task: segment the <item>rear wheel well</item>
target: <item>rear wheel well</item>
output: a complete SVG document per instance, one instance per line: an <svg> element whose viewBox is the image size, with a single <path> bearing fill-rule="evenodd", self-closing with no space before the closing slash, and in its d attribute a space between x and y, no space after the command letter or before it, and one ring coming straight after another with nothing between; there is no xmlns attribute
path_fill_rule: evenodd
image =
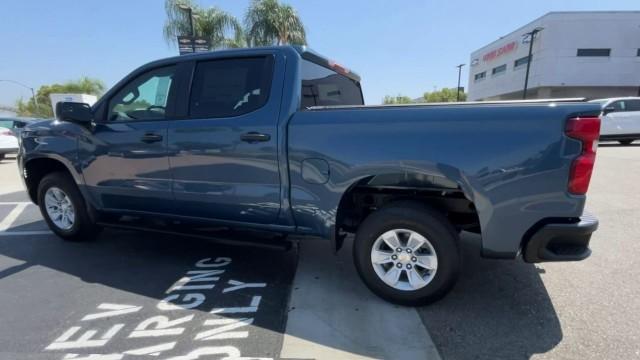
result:
<svg viewBox="0 0 640 360"><path fill-rule="evenodd" d="M64 164L57 160L46 158L41 158L37 159L34 159L27 162L24 167L25 174L25 181L29 195L32 201L37 204L38 203L37 194L40 181L47 175L54 172L63 172L71 175L69 171Z"/></svg>
<svg viewBox="0 0 640 360"><path fill-rule="evenodd" d="M464 230L479 233L480 229L479 220L475 205L466 197L461 189L457 187L442 186L428 183L423 186L371 185L370 179L364 179L351 187L343 196L337 211L335 233L336 251L340 248L343 240L346 235L357 232L359 225L372 213L388 204L400 201L410 201L424 204L444 215L458 231Z"/></svg>

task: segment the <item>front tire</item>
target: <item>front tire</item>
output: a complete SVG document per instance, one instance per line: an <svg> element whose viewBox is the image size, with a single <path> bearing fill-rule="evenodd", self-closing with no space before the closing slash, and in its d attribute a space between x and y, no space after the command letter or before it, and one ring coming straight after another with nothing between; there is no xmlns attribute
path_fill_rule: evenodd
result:
<svg viewBox="0 0 640 360"><path fill-rule="evenodd" d="M397 304L414 306L432 303L446 295L456 282L460 267L460 258L458 246L458 236L455 229L443 215L432 209L419 203L410 201L403 201L390 204L368 216L360 226L356 235L353 254L356 267L362 279L369 289L382 298Z"/></svg>
<svg viewBox="0 0 640 360"><path fill-rule="evenodd" d="M38 188L38 202L41 213L50 229L57 235L65 240L72 241L84 241L93 239L99 232L101 228L93 223L88 213L84 199L81 194L72 178L68 174L61 172L56 172L45 176L40 182Z"/></svg>

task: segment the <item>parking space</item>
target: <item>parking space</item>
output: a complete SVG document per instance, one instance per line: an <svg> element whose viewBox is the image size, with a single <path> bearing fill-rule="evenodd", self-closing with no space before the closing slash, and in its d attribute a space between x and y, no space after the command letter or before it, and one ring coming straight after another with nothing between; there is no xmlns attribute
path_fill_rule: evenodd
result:
<svg viewBox="0 0 640 360"><path fill-rule="evenodd" d="M193 354L216 354L220 356L277 358L282 345L288 298L296 264L297 247L252 247L229 246L214 241L107 229L94 241L77 243L62 242L49 231L36 206L29 202L15 175L15 163L5 161L1 164L2 190L0 197L0 303L3 309L0 330L0 359L121 359L145 355L169 358Z"/></svg>
<svg viewBox="0 0 640 360"><path fill-rule="evenodd" d="M309 242L294 238L283 242L233 246L224 229L211 233L213 240L106 229L94 241L74 243L61 241L48 230L36 206L30 203L23 190L0 193L0 222L6 225L0 233L0 305L3 309L0 330L0 359L127 359L145 355L165 359L227 358L302 359L362 359L395 357L399 359L427 358L437 359L438 355L415 309L398 307L382 301L370 293L357 277L348 249L336 258L326 242ZM409 327L424 340L413 343L396 326ZM16 174L3 173L10 187L19 182ZM394 344L380 343L379 335L392 340ZM256 234L247 233L247 240L255 240ZM243 239L241 233L234 236L236 242ZM14 166L5 162L1 166Z"/></svg>
<svg viewBox="0 0 640 360"><path fill-rule="evenodd" d="M139 356L166 359L268 358L273 359L438 359L475 359L640 358L639 265L636 254L640 252L640 194L637 183L640 178L640 147L601 146L587 206L602 222L592 241L593 256L585 262L531 265L518 261L487 260L479 258L478 236L463 235L463 273L452 293L437 304L417 309L394 306L376 298L362 284L355 273L348 247L335 257L326 243L291 239L288 246L233 246L219 241L107 229L95 241L76 243L62 242L48 231L35 206L29 203L15 175L7 175L4 169L16 170L11 162L0 163L1 190L0 199L0 232L0 359L127 359Z"/></svg>
<svg viewBox="0 0 640 360"><path fill-rule="evenodd" d="M0 239L0 302L3 308L0 332L0 353L3 358L21 359L27 354L38 354L45 358L77 358L70 354L111 354L115 360L128 355L159 355L168 358L193 352L225 354L231 357L250 356L276 358L281 348L289 290L295 267L296 249L227 246L197 239L168 237L159 235L105 230L95 242L65 243L42 231L43 221L36 221L37 207L26 206L14 223Z"/></svg>

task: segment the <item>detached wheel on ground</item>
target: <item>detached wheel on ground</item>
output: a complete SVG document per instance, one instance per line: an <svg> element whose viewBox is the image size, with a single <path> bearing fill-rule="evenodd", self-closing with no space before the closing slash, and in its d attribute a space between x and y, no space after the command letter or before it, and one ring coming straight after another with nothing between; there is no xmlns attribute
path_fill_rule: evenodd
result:
<svg viewBox="0 0 640 360"><path fill-rule="evenodd" d="M52 231L64 240L75 241L84 241L93 239L100 232L101 228L93 223L87 211L85 202L75 183L68 174L61 172L55 172L44 177L39 184L38 189L38 203L43 217Z"/></svg>
<svg viewBox="0 0 640 360"><path fill-rule="evenodd" d="M356 267L366 286L379 296L391 302L403 305L422 305L431 303L443 297L450 290L457 280L460 264L457 233L455 229L444 216L435 210L419 203L411 201L403 201L390 204L368 216L360 226L356 235L353 254Z"/></svg>
<svg viewBox="0 0 640 360"><path fill-rule="evenodd" d="M629 144L633 143L634 140L621 140L618 142L622 145L631 145Z"/></svg>

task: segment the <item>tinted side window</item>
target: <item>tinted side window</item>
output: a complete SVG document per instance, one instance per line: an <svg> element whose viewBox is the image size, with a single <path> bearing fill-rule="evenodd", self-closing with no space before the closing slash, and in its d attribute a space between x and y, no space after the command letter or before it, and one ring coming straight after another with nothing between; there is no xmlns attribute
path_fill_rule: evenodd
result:
<svg viewBox="0 0 640 360"><path fill-rule="evenodd" d="M195 72L191 94L190 105L190 118L215 118L239 116L256 110L265 105L268 99L273 73L273 57L257 57L255 58L247 58L225 59L202 62L198 64Z"/></svg>
<svg viewBox="0 0 640 360"><path fill-rule="evenodd" d="M616 113L617 112L621 112L626 111L626 105L625 101L616 101L612 103L607 107L613 107Z"/></svg>
<svg viewBox="0 0 640 360"><path fill-rule="evenodd" d="M152 70L139 76L127 84L112 97L109 102L108 113L108 121L151 120L156 120L165 119L174 77L175 73L175 66L161 68Z"/></svg>
<svg viewBox="0 0 640 360"><path fill-rule="evenodd" d="M627 102L626 100L627 111L640 111L640 100L628 100Z"/></svg>
<svg viewBox="0 0 640 360"><path fill-rule="evenodd" d="M339 74L329 69L309 61L303 60L301 66L302 86L301 109L315 106L356 105L363 105L364 101L359 83L345 76Z"/></svg>

